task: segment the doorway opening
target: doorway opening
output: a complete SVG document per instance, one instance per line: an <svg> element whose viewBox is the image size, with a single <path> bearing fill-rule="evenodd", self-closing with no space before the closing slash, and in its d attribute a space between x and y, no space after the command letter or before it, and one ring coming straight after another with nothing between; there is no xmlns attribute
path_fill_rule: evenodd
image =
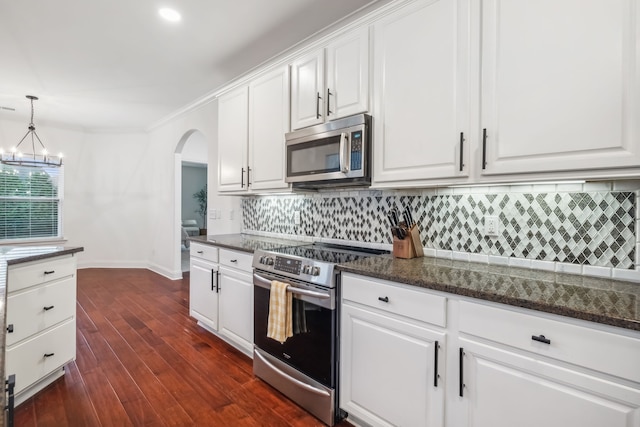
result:
<svg viewBox="0 0 640 427"><path fill-rule="evenodd" d="M206 234L207 224L207 193L208 171L208 145L204 134L198 130L193 129L186 132L178 143L174 155L175 185L175 207L174 224L176 232L174 241L175 269L183 273L189 271L189 250L190 244L187 237Z"/></svg>

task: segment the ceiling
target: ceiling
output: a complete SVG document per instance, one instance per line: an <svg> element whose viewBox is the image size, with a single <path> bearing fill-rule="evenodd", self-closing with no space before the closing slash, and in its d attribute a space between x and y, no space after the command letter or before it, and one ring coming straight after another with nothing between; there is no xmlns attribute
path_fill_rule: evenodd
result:
<svg viewBox="0 0 640 427"><path fill-rule="evenodd" d="M28 120L30 109L26 94L40 97L35 103L35 123L80 127L89 130L142 130L305 38L375 0L111 0L97 1L75 0L0 0L0 120ZM183 16L181 22L171 23L160 18L157 10L162 7L173 7Z"/></svg>

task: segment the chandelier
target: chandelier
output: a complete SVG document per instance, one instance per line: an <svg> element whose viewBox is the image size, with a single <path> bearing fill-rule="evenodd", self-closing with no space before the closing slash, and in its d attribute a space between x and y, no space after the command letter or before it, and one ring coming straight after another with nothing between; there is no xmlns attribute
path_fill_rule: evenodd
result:
<svg viewBox="0 0 640 427"><path fill-rule="evenodd" d="M33 101L39 99L35 96L26 94L26 98L30 100L31 104L31 119L29 124L27 133L23 137L18 144L7 153L0 148L0 163L17 166L49 166L58 167L62 165L62 154L55 156L51 156L37 134L34 123L34 110ZM25 154L19 150L21 144L30 139L32 154ZM36 139L42 148L40 154L36 154Z"/></svg>

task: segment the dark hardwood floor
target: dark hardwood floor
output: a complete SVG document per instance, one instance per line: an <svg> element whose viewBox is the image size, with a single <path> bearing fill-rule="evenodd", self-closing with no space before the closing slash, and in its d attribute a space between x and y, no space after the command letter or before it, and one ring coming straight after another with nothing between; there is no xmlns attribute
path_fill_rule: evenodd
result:
<svg viewBox="0 0 640 427"><path fill-rule="evenodd" d="M252 375L252 363L249 358L198 326L188 314L189 296L188 275L181 281L171 281L150 271L141 269L87 269L78 271L77 322L77 360L68 366L65 375L17 408L15 422L19 426L323 426L319 421L263 382ZM340 426L351 426L344 421Z"/></svg>

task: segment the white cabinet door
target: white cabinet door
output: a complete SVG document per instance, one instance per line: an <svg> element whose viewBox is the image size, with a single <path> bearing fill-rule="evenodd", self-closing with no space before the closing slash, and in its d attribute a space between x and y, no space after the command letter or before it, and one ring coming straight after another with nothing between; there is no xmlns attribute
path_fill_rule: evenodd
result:
<svg viewBox="0 0 640 427"><path fill-rule="evenodd" d="M190 315L216 332L218 329L218 317L219 279L218 266L213 263L192 257L190 263Z"/></svg>
<svg viewBox="0 0 640 427"><path fill-rule="evenodd" d="M325 99L325 116L327 121L368 111L369 77L369 28L365 27L342 36L328 45L326 50L327 56L327 87L324 93Z"/></svg>
<svg viewBox="0 0 640 427"><path fill-rule="evenodd" d="M291 126L294 130L321 123L324 121L324 105L325 100L324 87L324 48L299 59L292 63L291 70Z"/></svg>
<svg viewBox="0 0 640 427"><path fill-rule="evenodd" d="M222 267L220 269L220 318L219 333L229 339L247 354L251 354L253 349L253 290L252 275L233 269Z"/></svg>
<svg viewBox="0 0 640 427"><path fill-rule="evenodd" d="M218 172L219 176L218 187L219 192L247 190L246 170L247 164L248 130L248 88L243 86L221 96L218 101Z"/></svg>
<svg viewBox="0 0 640 427"><path fill-rule="evenodd" d="M640 165L640 107L638 29L640 22L640 8L635 0L544 0L540 1L516 0L487 0L482 2L482 89L481 128L486 130L485 151L480 146L479 157L484 154L483 173L487 175L529 172L592 170Z"/></svg>
<svg viewBox="0 0 640 427"><path fill-rule="evenodd" d="M470 427L604 427L640 427L640 390L609 381L553 364L462 338L460 344L464 350L462 375L464 384L462 395L466 409L466 421L464 425Z"/></svg>
<svg viewBox="0 0 640 427"><path fill-rule="evenodd" d="M375 130L373 183L377 184L392 183L397 186L418 184L426 180L449 179L468 175L467 159L468 145L462 140L468 129L468 83L469 77L468 54L468 2L459 0L447 0L427 1L423 0L401 9L377 22L373 27L374 53L374 104Z"/></svg>
<svg viewBox="0 0 640 427"><path fill-rule="evenodd" d="M288 184L285 181L285 133L289 131L289 119L290 115L289 102L290 95L289 86L289 67L285 66L275 70L251 82L249 88L249 163L248 184L249 188L255 190L288 188Z"/></svg>
<svg viewBox="0 0 640 427"><path fill-rule="evenodd" d="M341 344L340 407L365 422L378 426L426 426L441 427L444 422L444 365L445 333L437 332L359 308L348 303L343 303L341 325ZM436 365L440 376L436 383ZM436 341L440 350L436 353Z"/></svg>

